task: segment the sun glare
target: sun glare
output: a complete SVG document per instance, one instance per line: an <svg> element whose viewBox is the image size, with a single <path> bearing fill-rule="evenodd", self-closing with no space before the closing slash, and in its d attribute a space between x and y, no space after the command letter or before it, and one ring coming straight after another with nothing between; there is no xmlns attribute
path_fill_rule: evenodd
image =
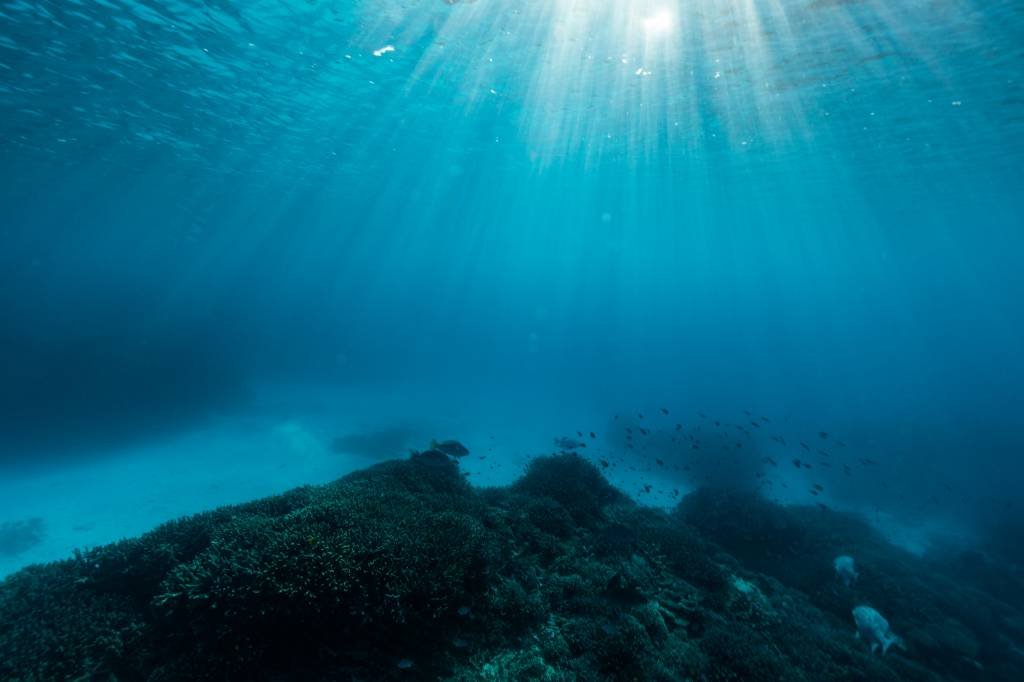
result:
<svg viewBox="0 0 1024 682"><path fill-rule="evenodd" d="M643 24L646 31L649 35L661 35L669 33L674 27L675 23L675 19L671 11L667 9L662 9L644 19Z"/></svg>

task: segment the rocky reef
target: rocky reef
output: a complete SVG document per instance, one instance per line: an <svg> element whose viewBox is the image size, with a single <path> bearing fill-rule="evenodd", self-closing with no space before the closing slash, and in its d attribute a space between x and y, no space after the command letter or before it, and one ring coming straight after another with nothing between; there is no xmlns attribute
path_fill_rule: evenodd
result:
<svg viewBox="0 0 1024 682"><path fill-rule="evenodd" d="M7 680L447 680L504 680L911 681L1024 679L1024 602L1019 575L994 568L969 572L963 562L917 557L892 547L857 518L815 508L781 508L749 494L695 492L671 512L642 507L610 485L591 464L574 454L536 458L521 479L506 489L474 489L451 460L413 455L407 460L385 462L337 481L170 522L141 537L81 552L66 561L30 567L0 582L0 678ZM906 645L881 657L855 638L851 608L867 602L885 614ZM860 578L848 587L834 575L832 559L841 553L856 556ZM985 591L992 571L999 571L1000 592Z"/></svg>

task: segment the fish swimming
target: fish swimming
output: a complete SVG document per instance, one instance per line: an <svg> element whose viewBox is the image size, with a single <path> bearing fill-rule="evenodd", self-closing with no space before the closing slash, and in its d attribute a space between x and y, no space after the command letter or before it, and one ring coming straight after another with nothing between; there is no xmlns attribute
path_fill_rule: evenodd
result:
<svg viewBox="0 0 1024 682"><path fill-rule="evenodd" d="M868 606L862 605L853 609L852 613L857 627L856 637L869 643L873 654L881 646L883 657L892 645L903 646L902 639L892 633L889 623L878 611Z"/></svg>
<svg viewBox="0 0 1024 682"><path fill-rule="evenodd" d="M834 559L833 564L836 574L846 587L850 587L852 583L856 581L859 575L855 568L855 563L853 558L847 555L841 555Z"/></svg>
<svg viewBox="0 0 1024 682"><path fill-rule="evenodd" d="M431 440L430 449L440 451L452 457L463 457L469 454L469 450L462 444L455 440L447 440L439 442L436 440Z"/></svg>
<svg viewBox="0 0 1024 682"><path fill-rule="evenodd" d="M430 449L422 452L414 451L410 451L410 460L429 467L442 468L446 468L454 466L453 461L446 453L436 449Z"/></svg>
<svg viewBox="0 0 1024 682"><path fill-rule="evenodd" d="M554 444L563 450L570 451L580 448L586 448L587 446L585 442L574 440L568 437L560 437L554 439Z"/></svg>

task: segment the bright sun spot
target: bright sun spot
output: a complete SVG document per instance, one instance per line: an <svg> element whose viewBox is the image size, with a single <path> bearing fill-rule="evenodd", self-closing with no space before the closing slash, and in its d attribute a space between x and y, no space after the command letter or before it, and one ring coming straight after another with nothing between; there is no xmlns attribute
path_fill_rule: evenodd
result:
<svg viewBox="0 0 1024 682"><path fill-rule="evenodd" d="M673 14L667 9L662 9L644 19L643 23L645 29L649 35L661 35L670 32L673 28L675 23Z"/></svg>

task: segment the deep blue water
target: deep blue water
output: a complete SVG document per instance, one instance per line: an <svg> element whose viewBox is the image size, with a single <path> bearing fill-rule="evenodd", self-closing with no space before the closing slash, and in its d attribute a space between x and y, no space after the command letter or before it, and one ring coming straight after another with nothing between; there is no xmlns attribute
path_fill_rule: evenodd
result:
<svg viewBox="0 0 1024 682"><path fill-rule="evenodd" d="M238 431L258 435L267 423L299 423L323 445L340 434L308 415L328 412L349 431L415 423L415 431L497 444L491 462L551 450L551 437L595 430L623 470L649 471L651 452L625 449L614 415L666 429L713 419L746 425L744 410L772 421L749 430L749 459L730 458L712 476L727 485L762 485L785 500L810 501L793 476L823 483L829 503L915 527L946 528L981 539L995 523L1017 523L1023 468L1024 228L1024 4L1001 0L922 1L502 0L249 0L0 0L0 466L8 480L46 476L54 497L2 504L0 522L43 517L62 556L76 540L58 513L67 500L61 472L91 466L132 467L133 454L238 419L255 420ZM801 439L852 466L793 473ZM205 486L238 476L223 474L217 445L189 471ZM156 463L132 485L162 505L167 472ZM239 491L144 515L145 523L242 495ZM127 529L103 524L87 542L109 541ZM674 473L661 482L695 488L700 476ZM263 492L286 485L274 478L251 488ZM228 438L222 457L239 458Z"/></svg>

